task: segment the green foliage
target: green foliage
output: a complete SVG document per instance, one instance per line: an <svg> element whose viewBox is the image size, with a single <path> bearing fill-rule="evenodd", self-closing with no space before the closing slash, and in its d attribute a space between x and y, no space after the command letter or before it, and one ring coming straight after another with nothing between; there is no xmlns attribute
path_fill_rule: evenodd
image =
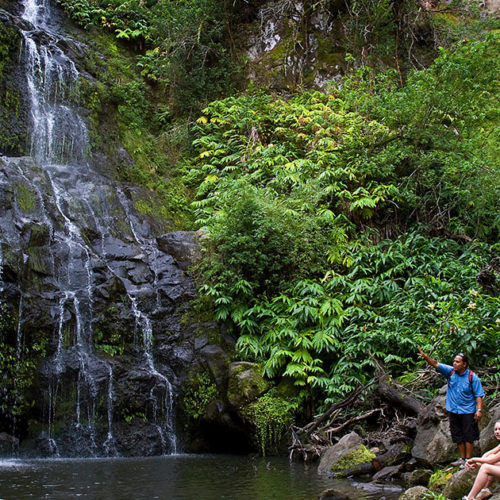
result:
<svg viewBox="0 0 500 500"><path fill-rule="evenodd" d="M123 409L121 413L122 415L123 420L128 424L132 423L135 419L139 420L143 422L147 422L147 417L145 413L143 412L137 412L139 411L132 412L128 409Z"/></svg>
<svg viewBox="0 0 500 500"><path fill-rule="evenodd" d="M431 492L433 491L429 491L424 494L424 498L426 498L436 500L448 500L445 496L439 493Z"/></svg>
<svg viewBox="0 0 500 500"><path fill-rule="evenodd" d="M473 238L495 242L498 236L500 188L497 143L490 138L499 134L497 97L498 73L498 36L490 36L486 41L461 43L452 50L444 50L431 68L411 74L405 87L401 87L396 72L375 75L370 68L360 68L331 93L304 92L285 99L253 92L211 103L198 121L196 145L199 153L185 179L196 191L195 207L198 224L208 230L205 264L201 267L202 291L213 300L217 318L225 321L239 337L237 347L245 358L262 362L264 373L271 378L290 377L303 391L303 397L324 398L325 404L342 396L373 376L373 358L384 361L397 377L414 366L416 344L437 345L436 354L443 357L464 348L477 363L495 363L488 346L499 340L498 297L478 288L476 277L498 250Z"/></svg>
<svg viewBox="0 0 500 500"><path fill-rule="evenodd" d="M373 361L367 353L383 361L397 374L412 364L416 344L437 345L438 356L448 356L451 351L466 350L477 363L483 363L482 354L489 352L488 346L499 339L500 327L497 321L498 298L474 290L475 277L488 258L485 248L469 247L464 249L452 241L433 239L415 233L394 241L386 240L374 246L353 245L345 249L345 259L348 264L343 272L332 271L321 280L300 281L272 300L262 299L259 304L247 310L238 326L242 332L237 345L245 356L264 360L264 371L269 377L288 376L308 391L313 388L333 399L352 390L358 382L364 383L373 375Z"/></svg>
<svg viewBox="0 0 500 500"><path fill-rule="evenodd" d="M14 320L3 303L0 303L0 377L1 385L0 412L0 421L4 426L8 427L18 418L28 412L32 404L29 391L36 379L38 361L45 356L45 341L38 341L30 345L23 345L17 339L17 335Z"/></svg>
<svg viewBox="0 0 500 500"><path fill-rule="evenodd" d="M197 373L189 379L183 399L184 406L186 414L195 420L202 418L205 414L207 407L218 395L218 391L216 386L206 372L201 373Z"/></svg>
<svg viewBox="0 0 500 500"><path fill-rule="evenodd" d="M447 484L449 480L452 477L454 470L446 469L439 469L434 472L430 478L429 481L428 487L433 490L439 490L443 488ZM456 468L455 471L456 473Z"/></svg>
<svg viewBox="0 0 500 500"><path fill-rule="evenodd" d="M498 65L490 63L499 60L499 35L492 35L484 42L465 41L450 51L441 49L441 54L428 70L414 72L410 75L406 86L398 90L388 74L376 77L364 68L345 81L339 97L349 108L374 119L383 121L393 132L393 140L384 148L387 159L395 168L395 172L400 178L400 200L395 200L402 209L398 215L407 218L412 215L437 227L445 226L455 234L466 233L473 237L482 236L497 237L499 228L498 207L500 184L498 173L499 163L497 139L500 132L497 94L498 76Z"/></svg>
<svg viewBox="0 0 500 500"><path fill-rule="evenodd" d="M57 0L74 20L83 27L100 26L113 33L116 38L133 46L141 52L137 57L136 63L143 76L168 90L172 107L179 113L186 113L200 109L200 106L231 88L233 84L232 74L234 68L224 41L226 33L238 8L235 2L228 3L223 0L162 1L152 0L145 2L141 0Z"/></svg>
<svg viewBox="0 0 500 500"><path fill-rule="evenodd" d="M280 441L284 433L290 426L293 422L295 411L297 407L297 403L288 401L272 393L272 391L262 396L248 406L243 412L246 418L255 426L257 442L263 456L271 452L276 451Z"/></svg>
<svg viewBox="0 0 500 500"><path fill-rule="evenodd" d="M94 343L96 350L101 351L105 353L110 356L122 355L125 349L124 340L118 332L113 332L107 339L101 330L97 329L94 333Z"/></svg>
<svg viewBox="0 0 500 500"><path fill-rule="evenodd" d="M430 46L439 47L448 47L461 40L471 37L481 37L498 23L484 15L476 1L462 0L439 4L439 9L430 8L430 1L427 5L409 0L394 2L387 0L355 0L345 3L346 15L341 17L346 38L344 43L348 52L354 54L357 61L379 67L380 63L398 68L400 79L415 64L424 65L428 61Z"/></svg>

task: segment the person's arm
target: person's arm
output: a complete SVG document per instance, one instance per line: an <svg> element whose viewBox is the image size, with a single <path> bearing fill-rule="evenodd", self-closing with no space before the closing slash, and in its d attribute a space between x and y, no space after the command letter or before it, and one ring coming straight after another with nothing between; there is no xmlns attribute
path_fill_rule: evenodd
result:
<svg viewBox="0 0 500 500"><path fill-rule="evenodd" d="M424 358L427 363L436 369L438 368L438 362L434 359L429 356L423 352L419 345L418 347L417 345L418 353L418 355L423 358Z"/></svg>
<svg viewBox="0 0 500 500"><path fill-rule="evenodd" d="M493 448L493 449L488 451L484 454L483 454L482 458L484 458L491 455L491 454L495 454L500 452L500 445L496 446L498 447Z"/></svg>
<svg viewBox="0 0 500 500"><path fill-rule="evenodd" d="M483 401L483 397L477 397L476 400L476 411L474 416L475 420L480 420L482 417L482 411Z"/></svg>
<svg viewBox="0 0 500 500"><path fill-rule="evenodd" d="M496 448L496 453L493 453L489 455L486 454L482 457L474 457L468 460L467 463L476 464L496 464L500 462L500 448Z"/></svg>

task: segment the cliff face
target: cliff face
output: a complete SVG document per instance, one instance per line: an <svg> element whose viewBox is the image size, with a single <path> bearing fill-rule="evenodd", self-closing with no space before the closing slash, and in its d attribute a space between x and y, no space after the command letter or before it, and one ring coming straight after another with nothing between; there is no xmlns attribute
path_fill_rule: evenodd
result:
<svg viewBox="0 0 500 500"><path fill-rule="evenodd" d="M91 147L90 112L84 102L99 83L99 75L88 73L88 57L97 57L86 43L68 38L55 20L50 3L35 6L26 1L24 7L14 3L12 12L0 11L0 33L4 54L0 70L1 124L0 193L0 268L2 401L0 405L0 426L17 438L9 441L21 454L74 456L125 455L154 455L178 450L177 396L183 380L212 354L199 354L211 343L196 336L199 328L185 317L195 293L194 283L186 269L199 252L196 234L188 233L168 234L169 222L136 212L135 206L152 204L150 192L110 178L118 167L134 163L119 142L112 119L95 127L110 134L100 138L101 151Z"/></svg>
<svg viewBox="0 0 500 500"><path fill-rule="evenodd" d="M426 64L437 40L433 39L429 11L416 3L409 9L402 3L380 2L377 10L364 3L329 1L312 3L278 0L265 3L258 8L252 21L241 25L236 43L241 50L246 67L248 81L253 81L256 86L278 90L294 90L300 87L326 89L329 83L338 79L353 65L368 64L383 68L392 67L404 72L414 64Z"/></svg>

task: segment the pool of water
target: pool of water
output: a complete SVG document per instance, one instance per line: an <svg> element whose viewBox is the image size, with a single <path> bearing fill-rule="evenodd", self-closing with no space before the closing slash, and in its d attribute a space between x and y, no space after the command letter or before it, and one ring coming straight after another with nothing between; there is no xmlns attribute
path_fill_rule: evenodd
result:
<svg viewBox="0 0 500 500"><path fill-rule="evenodd" d="M348 481L336 480L317 474L317 465L289 462L286 458L274 457L266 458L250 456L210 455L173 455L160 457L142 458L0 460L0 499L4 500L32 498L52 498L56 499L83 498L114 500L141 499L197 500L315 500L324 489L333 488L342 491L357 500L374 499L394 499L399 496L395 491L368 493L351 485Z"/></svg>

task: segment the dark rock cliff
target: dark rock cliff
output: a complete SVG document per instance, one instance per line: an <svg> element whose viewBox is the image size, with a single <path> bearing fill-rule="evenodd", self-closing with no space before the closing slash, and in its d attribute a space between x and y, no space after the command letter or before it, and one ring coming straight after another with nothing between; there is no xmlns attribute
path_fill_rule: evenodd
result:
<svg viewBox="0 0 500 500"><path fill-rule="evenodd" d="M34 25L20 4L11 2L11 12L0 11L0 37L4 53L0 68L0 224L1 380L0 427L11 436L3 440L16 454L42 456L152 455L192 449L207 450L211 445L205 434L213 429L208 418L206 432L193 426L186 434L186 409L180 398L185 392L184 383L204 372L215 389L213 400L219 400L213 421L219 430L231 425L237 435L241 433L240 423L227 412L223 398L216 395L224 386L232 340L224 337L217 325L197 319L189 306L197 291L188 267L200 256L199 235L188 232L168 233L169 223L135 211L136 202L150 203L150 192L116 181L112 176L119 164L134 162L118 141L112 119L95 127L111 136L100 138L100 144L114 144L114 148L92 149L88 135L88 112L74 89L96 85L98 77L87 72L88 46L65 37L57 23L58 15L50 17L50 22ZM54 6L41 2L47 11ZM189 436L197 434L196 443Z"/></svg>

